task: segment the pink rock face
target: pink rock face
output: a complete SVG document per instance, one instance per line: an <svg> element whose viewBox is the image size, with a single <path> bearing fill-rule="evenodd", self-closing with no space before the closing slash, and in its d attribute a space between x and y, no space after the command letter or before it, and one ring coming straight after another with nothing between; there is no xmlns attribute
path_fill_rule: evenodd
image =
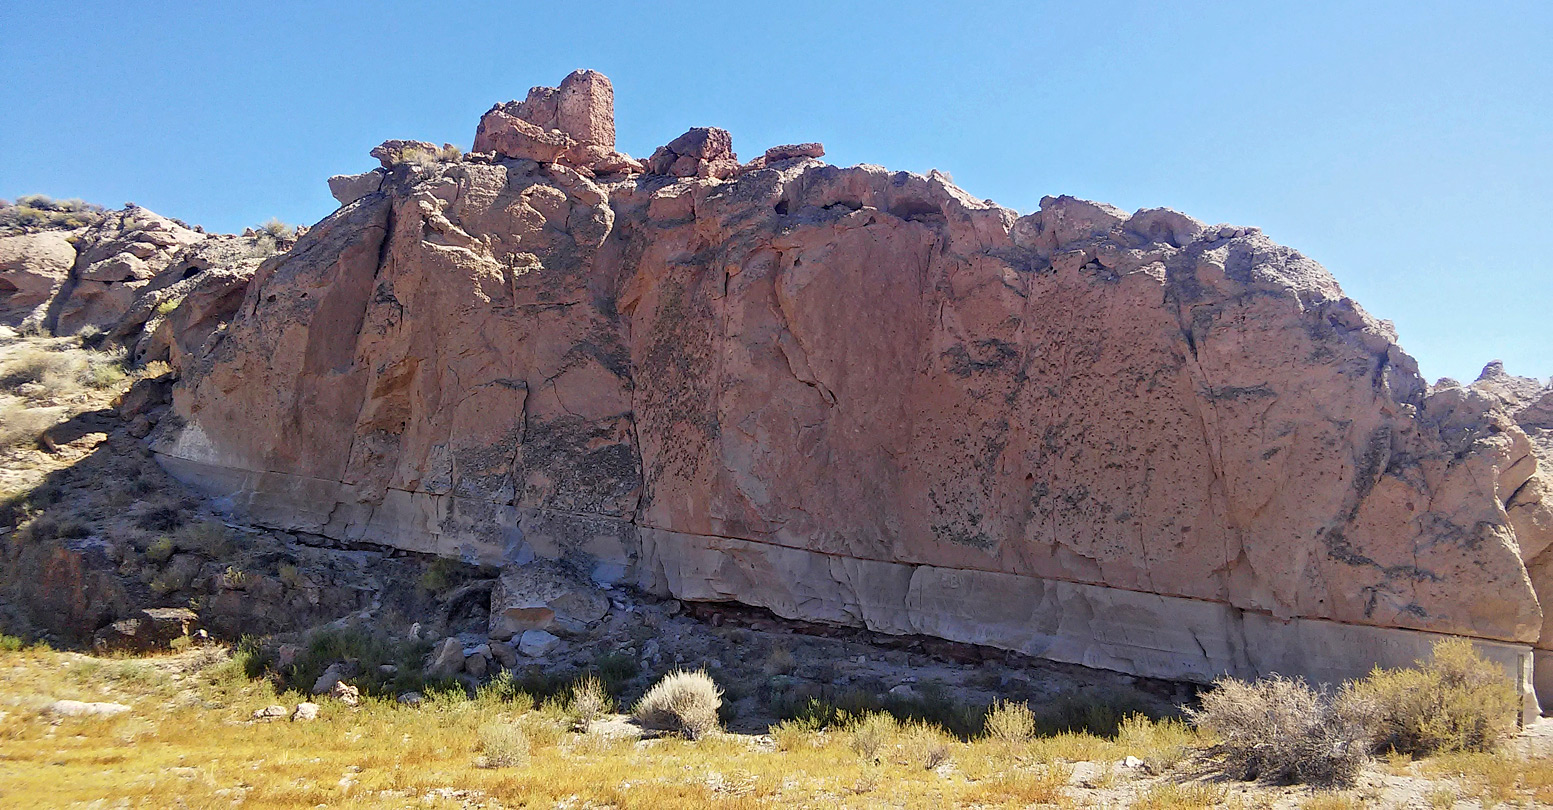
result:
<svg viewBox="0 0 1553 810"><path fill-rule="evenodd" d="M1210 227L1168 209L1135 212L1060 196L1026 217L971 197L944 178L796 160L742 171L729 183L708 167L735 160L726 132L706 128L677 139L650 160L650 173L597 182L567 165L495 160L438 165L338 211L257 273L224 336L193 359L174 398L183 426L162 428L155 446L169 468L262 523L497 562L551 557L688 598L742 600L797 617L940 635L1147 674L1199 678L1270 671L1352 674L1427 648L1431 632L1504 642L1508 661L1545 639L1537 573L1544 564L1528 434L1505 399L1475 387L1428 389L1386 325L1368 316L1318 264L1248 228Z"/></svg>

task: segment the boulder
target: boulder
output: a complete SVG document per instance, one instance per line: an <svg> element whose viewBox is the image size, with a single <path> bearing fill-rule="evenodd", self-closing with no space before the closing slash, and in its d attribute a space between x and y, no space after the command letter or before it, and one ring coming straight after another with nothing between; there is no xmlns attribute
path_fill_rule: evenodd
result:
<svg viewBox="0 0 1553 810"><path fill-rule="evenodd" d="M521 634L517 650L523 655L531 657L543 657L555 649L560 642L558 637L542 630L528 630Z"/></svg>
<svg viewBox="0 0 1553 810"><path fill-rule="evenodd" d="M517 651L511 643L503 641L493 641L489 646L493 658L501 667L510 670L516 669L518 662Z"/></svg>
<svg viewBox="0 0 1553 810"><path fill-rule="evenodd" d="M110 717L129 712L131 707L123 704L111 702L85 702L73 700L56 700L48 706L47 711L57 716L72 717Z"/></svg>
<svg viewBox="0 0 1553 810"><path fill-rule="evenodd" d="M76 258L76 251L70 240L71 232L46 231L37 233L0 237L0 324L17 327L25 322L41 323L46 306L64 283Z"/></svg>
<svg viewBox="0 0 1553 810"><path fill-rule="evenodd" d="M331 697L345 705L353 707L358 706L360 702L360 696L358 688L352 685L337 681L330 689L328 693Z"/></svg>
<svg viewBox="0 0 1553 810"><path fill-rule="evenodd" d="M388 169L405 162L408 157L413 154L434 155L440 151L434 143L415 140L391 139L383 142L371 150L369 155L379 160L383 169Z"/></svg>
<svg viewBox="0 0 1553 810"><path fill-rule="evenodd" d="M199 629L199 616L187 608L145 608L126 618L112 622L98 631L93 640L93 649L102 652L131 652L146 653L167 650L173 640L190 635Z"/></svg>
<svg viewBox="0 0 1553 810"><path fill-rule="evenodd" d="M456 638L448 637L435 647L426 668L426 676L433 680L442 680L452 677L463 670L465 662L462 643Z"/></svg>
<svg viewBox="0 0 1553 810"><path fill-rule="evenodd" d="M482 117L474 142L474 150L478 152L494 152L504 157L533 160L540 163L554 163L578 145L576 141L560 131L544 129L523 119L510 115L498 107L489 111Z"/></svg>
<svg viewBox="0 0 1553 810"><path fill-rule="evenodd" d="M257 720L273 720L287 717L290 712L284 705L275 704L255 710L252 714L252 719Z"/></svg>
<svg viewBox="0 0 1553 810"><path fill-rule="evenodd" d="M713 127L695 127L656 151L644 164L648 173L681 177L712 178L723 179L733 176L740 168L731 146L731 135L725 130Z"/></svg>
<svg viewBox="0 0 1553 810"><path fill-rule="evenodd" d="M294 722L299 722L312 721L318 719L320 708L318 704L310 702L304 702L297 705L291 715L290 719Z"/></svg>
<svg viewBox="0 0 1553 810"><path fill-rule="evenodd" d="M823 157L825 153L823 145L815 142L780 145L769 148L761 157L756 158L744 166L742 170L753 170L765 168L773 164L790 160L807 159L817 159Z"/></svg>
<svg viewBox="0 0 1553 810"><path fill-rule="evenodd" d="M492 590L488 634L494 640L506 640L527 630L562 628L573 634L585 631L588 626L600 620L608 612L609 602L605 596L591 585L583 584L543 566L532 565L505 569Z"/></svg>
<svg viewBox="0 0 1553 810"><path fill-rule="evenodd" d="M327 181L331 194L342 206L351 204L370 194L376 193L380 190L385 174L381 168L367 172L353 175L332 175Z"/></svg>

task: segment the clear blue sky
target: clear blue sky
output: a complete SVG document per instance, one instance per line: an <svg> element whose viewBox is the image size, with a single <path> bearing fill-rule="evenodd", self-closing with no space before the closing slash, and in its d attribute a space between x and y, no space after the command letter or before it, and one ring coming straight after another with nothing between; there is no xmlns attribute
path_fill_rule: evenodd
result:
<svg viewBox="0 0 1553 810"><path fill-rule="evenodd" d="M1488 359L1503 358L1512 374L1553 375L1553 2L885 3L860 2L702 3L120 2L0 3L0 198L35 192L117 205L129 201L224 232L269 219L313 223L334 209L324 178L375 166L366 151L388 137L469 143L481 112L582 66L601 70L615 82L620 147L641 157L695 124L726 127L744 158L782 142L822 140L833 163L948 171L968 191L1028 213L1047 194L1072 194L1132 209L1167 205L1205 220L1255 226L1325 264L1368 310L1394 322L1427 376L1472 379Z"/></svg>

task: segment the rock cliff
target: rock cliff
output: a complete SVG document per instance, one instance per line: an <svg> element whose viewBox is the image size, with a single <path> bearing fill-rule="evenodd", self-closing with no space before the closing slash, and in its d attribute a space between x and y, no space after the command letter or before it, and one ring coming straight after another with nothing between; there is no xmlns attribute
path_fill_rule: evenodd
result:
<svg viewBox="0 0 1553 810"><path fill-rule="evenodd" d="M1411 661L1440 633L1475 637L1530 689L1532 649L1553 649L1540 602L1553 585L1547 472L1553 392L1492 372L1473 385L1428 387L1386 323L1367 315L1320 265L1248 228L1207 225L1165 208L1134 212L1058 196L1026 216L968 195L943 176L824 165L818 144L779 147L740 165L726 131L697 127L640 162L614 150L613 90L600 74L581 72L485 114L470 155L395 161L369 174L330 180L344 205L254 274L229 325L191 356L154 446L168 469L263 524L503 564L550 558L602 581L625 581L692 600L741 600L785 616L940 636L1146 675L1193 679L1280 671L1324 680Z"/></svg>

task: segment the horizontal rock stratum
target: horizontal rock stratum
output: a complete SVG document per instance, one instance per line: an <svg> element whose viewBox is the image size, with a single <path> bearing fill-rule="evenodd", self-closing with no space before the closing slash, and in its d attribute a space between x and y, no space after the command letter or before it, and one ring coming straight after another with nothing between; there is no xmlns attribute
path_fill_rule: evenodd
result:
<svg viewBox="0 0 1553 810"><path fill-rule="evenodd" d="M1553 647L1538 596L1553 593L1552 523L1543 432L1516 420L1553 419L1553 392L1496 371L1474 385L1426 385L1387 324L1366 314L1317 263L1251 229L1206 225L1167 208L1134 212L1058 196L1026 216L970 196L942 176L823 164L818 144L778 148L740 165L724 130L695 128L643 163L614 151L613 90L599 73L582 72L486 114L471 155L396 163L359 182L337 177L346 204L257 271L233 320L191 359L154 444L166 467L262 524L509 565L540 557L691 600L738 600L793 617L981 643L1145 675L1192 679L1280 672L1327 680L1416 659L1440 633L1472 636L1511 670L1530 699L1533 651Z"/></svg>

